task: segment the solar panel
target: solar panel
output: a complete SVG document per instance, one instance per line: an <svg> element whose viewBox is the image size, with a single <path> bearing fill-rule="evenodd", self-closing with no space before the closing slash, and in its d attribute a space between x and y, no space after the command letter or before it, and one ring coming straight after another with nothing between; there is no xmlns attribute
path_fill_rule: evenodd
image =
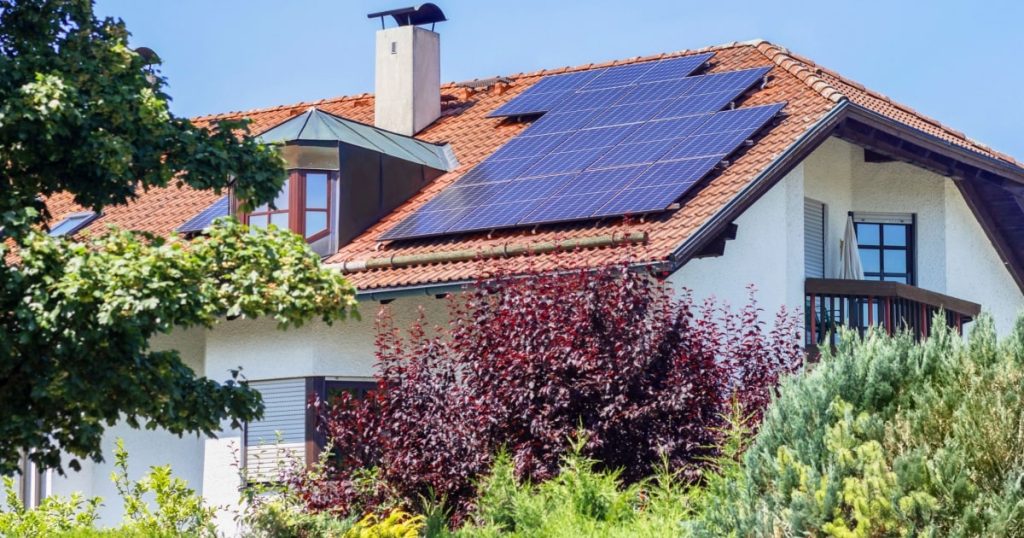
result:
<svg viewBox="0 0 1024 538"><path fill-rule="evenodd" d="M624 167L584 171L575 176L565 184L563 191L558 194L567 193L571 195L577 195L616 191L626 186L642 174L649 167L646 165Z"/></svg>
<svg viewBox="0 0 1024 538"><path fill-rule="evenodd" d="M543 93L576 90L584 86L589 82L600 75L604 70L589 70L563 74L546 76L536 83L531 86L527 91L532 91L536 93Z"/></svg>
<svg viewBox="0 0 1024 538"><path fill-rule="evenodd" d="M572 92L583 86L599 75L601 70L585 71L560 75L548 76L543 78L514 99L490 113L488 117L512 116L542 113L550 110L560 101L566 98Z"/></svg>
<svg viewBox="0 0 1024 538"><path fill-rule="evenodd" d="M567 134L563 133L535 136L522 136L512 139L492 155L488 160L502 160L532 157L546 154L561 144L567 138Z"/></svg>
<svg viewBox="0 0 1024 538"><path fill-rule="evenodd" d="M681 79L639 84L630 88L619 102L621 104L627 104L651 101L658 101L680 97L686 94L696 85L698 77L693 77Z"/></svg>
<svg viewBox="0 0 1024 538"><path fill-rule="evenodd" d="M506 105L529 99L519 110L537 107L541 96L550 95L551 109L520 134L466 174L405 221L383 235L384 240L620 215L662 211L706 177L714 168L779 112L785 103L721 111L767 74L769 67L691 77L687 76L706 62L710 54L602 69L588 77L577 73L546 77Z"/></svg>
<svg viewBox="0 0 1024 538"><path fill-rule="evenodd" d="M690 75L706 63L713 56L713 52L704 54L662 60L654 64L652 68L641 76L637 82L640 83L661 81L684 78Z"/></svg>
<svg viewBox="0 0 1024 538"><path fill-rule="evenodd" d="M684 96L673 101L659 111L653 118L657 119L664 119L709 113L719 111L738 97L734 92L719 92L708 94Z"/></svg>
<svg viewBox="0 0 1024 538"><path fill-rule="evenodd" d="M572 94L571 92L558 92L534 94L524 94L510 101L488 116L516 116L543 113L553 109L555 105L564 100Z"/></svg>
<svg viewBox="0 0 1024 538"><path fill-rule="evenodd" d="M644 173L627 187L632 188L642 188L673 185L690 185L700 180L722 161L717 156L691 159L659 162L647 168Z"/></svg>
<svg viewBox="0 0 1024 538"><path fill-rule="evenodd" d="M699 134L682 139L679 143L664 155L664 160L686 159L699 157L718 156L723 157L749 138L751 133L745 130L707 134Z"/></svg>
<svg viewBox="0 0 1024 538"><path fill-rule="evenodd" d="M634 164L651 163L658 161L671 149L680 142L676 139L668 139L649 142L644 142L632 144L623 144L609 149L601 158L596 161L592 167L596 169Z"/></svg>
<svg viewBox="0 0 1024 538"><path fill-rule="evenodd" d="M519 224L525 225L574 220L590 218L595 211L608 202L608 195L614 193L604 193L604 196L597 196L593 194L573 195L567 195L552 198L538 205L534 211L524 218Z"/></svg>
<svg viewBox="0 0 1024 538"><path fill-rule="evenodd" d="M770 71L769 67L757 68L713 74L702 76L695 86L688 94L693 95L727 91L742 92L748 89L756 82L762 79Z"/></svg>
<svg viewBox="0 0 1024 538"><path fill-rule="evenodd" d="M486 211L476 211L468 214L453 224L452 228L460 232L466 232L514 226L534 210L536 204L518 202L516 203L504 203L489 205Z"/></svg>
<svg viewBox="0 0 1024 538"><path fill-rule="evenodd" d="M584 150L550 154L540 159L537 164L527 170L523 177L533 177L555 175L580 171L588 167L602 152L602 148L593 148Z"/></svg>
<svg viewBox="0 0 1024 538"><path fill-rule="evenodd" d="M589 82L584 88L586 90L592 89L625 86L636 83L640 78L652 69L654 63L639 63L605 69L604 72Z"/></svg>
<svg viewBox="0 0 1024 538"><path fill-rule="evenodd" d="M633 143L680 138L687 136L698 129L710 118L711 114L700 115L668 119L648 122L641 125L631 132L624 143Z"/></svg>
<svg viewBox="0 0 1024 538"><path fill-rule="evenodd" d="M711 116L707 123L702 126L701 131L705 133L714 133L728 131L750 129L758 129L779 112L784 104L767 105L719 112Z"/></svg>
<svg viewBox="0 0 1024 538"><path fill-rule="evenodd" d="M479 208L466 207L458 209L441 211L418 211L407 217L380 237L385 240L403 238L424 237L444 234L450 230L453 224L471 212L475 212Z"/></svg>
<svg viewBox="0 0 1024 538"><path fill-rule="evenodd" d="M659 91L666 91L670 94L652 99L645 98L646 92L660 90L647 83L662 83L684 79L707 63L714 53L688 56L564 74L546 76L525 90L514 99L490 113L487 117L519 116L545 113L555 109L564 99L575 99L575 94L587 91L613 88L628 89L639 84L646 86L631 102L665 99L681 95L685 92L672 93L671 84L667 84ZM585 102L563 110L575 110L605 106L609 103ZM693 83L682 83L677 86L688 88Z"/></svg>
<svg viewBox="0 0 1024 538"><path fill-rule="evenodd" d="M216 218L229 215L229 198L225 196L219 199L192 218L177 228L176 231L182 233L192 233L201 232L206 228L211 225Z"/></svg>
<svg viewBox="0 0 1024 538"><path fill-rule="evenodd" d="M592 122L587 125L587 128L645 122L650 119L663 108L671 102L666 100L664 101L654 101L612 106L595 117Z"/></svg>
<svg viewBox="0 0 1024 538"><path fill-rule="evenodd" d="M496 161L486 160L473 168L459 179L459 184L466 184L483 183L508 180L520 177L523 173L537 162L537 158L531 157L527 158L513 159Z"/></svg>
<svg viewBox="0 0 1024 538"><path fill-rule="evenodd" d="M537 120L520 135L520 137L574 131L584 127L588 123L590 122L599 111L595 110L582 110L569 112L559 111L555 111L545 114Z"/></svg>
<svg viewBox="0 0 1024 538"><path fill-rule="evenodd" d="M567 137L554 151L560 152L613 146L619 143L638 127L635 125L616 125L612 126L580 130Z"/></svg>
<svg viewBox="0 0 1024 538"><path fill-rule="evenodd" d="M603 206L593 213L591 217L598 217L624 215L632 215L662 211L676 199L680 196L679 192L661 187L650 187L646 188L629 188L618 193Z"/></svg>
<svg viewBox="0 0 1024 538"><path fill-rule="evenodd" d="M611 87L613 88L594 89L571 93L567 98L560 102L558 109L564 111L569 111L607 108L613 105L627 93L628 89L624 87Z"/></svg>

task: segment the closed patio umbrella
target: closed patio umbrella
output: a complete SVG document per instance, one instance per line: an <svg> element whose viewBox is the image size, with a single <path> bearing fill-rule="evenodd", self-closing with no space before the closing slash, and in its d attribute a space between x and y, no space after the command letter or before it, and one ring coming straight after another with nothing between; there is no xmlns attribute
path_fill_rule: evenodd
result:
<svg viewBox="0 0 1024 538"><path fill-rule="evenodd" d="M847 220L843 241L841 245L841 264L839 278L843 279L864 280L864 275L863 268L861 263L854 225L851 215Z"/></svg>

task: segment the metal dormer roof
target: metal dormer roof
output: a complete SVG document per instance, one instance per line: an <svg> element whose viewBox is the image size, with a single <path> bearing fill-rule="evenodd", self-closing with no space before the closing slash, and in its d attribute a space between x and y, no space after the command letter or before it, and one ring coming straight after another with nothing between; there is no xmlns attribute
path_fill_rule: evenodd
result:
<svg viewBox="0 0 1024 538"><path fill-rule="evenodd" d="M263 132L258 138L262 141L268 143L335 142L349 144L442 171L451 171L459 165L449 144L434 144L333 115L312 106L303 113L289 119Z"/></svg>

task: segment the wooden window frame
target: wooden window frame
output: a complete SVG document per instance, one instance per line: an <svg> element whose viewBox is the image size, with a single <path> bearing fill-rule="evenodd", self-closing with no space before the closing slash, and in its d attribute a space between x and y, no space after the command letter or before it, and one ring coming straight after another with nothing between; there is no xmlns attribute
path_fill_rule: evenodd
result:
<svg viewBox="0 0 1024 538"><path fill-rule="evenodd" d="M894 221L888 221L884 218L871 218L875 214L851 212L850 214L854 221L855 232L859 234L858 224L879 226L879 236L878 245L863 246L858 243L859 250L864 249L877 250L879 255L879 272L864 272L866 277L870 276L875 277L880 281L901 282L891 278L902 276L904 283L913 286L917 285L916 249L917 245L916 235L917 231L917 214L902 214L896 215ZM884 255L886 251L904 251L906 256L905 266L907 271L901 273L885 270ZM904 226L906 230L906 245L885 245L884 228L886 226ZM904 219L909 219L909 222L897 222Z"/></svg>
<svg viewBox="0 0 1024 538"><path fill-rule="evenodd" d="M332 214L333 206L334 172L322 170L306 169L295 169L289 170L288 179L288 195L289 199L288 208L283 210L275 209L271 210L268 206L266 211L248 213L243 216L243 223L250 225L252 216L267 218L269 226L270 215L288 213L288 229L305 238L306 242L311 243L330 235L331 231ZM306 201L306 177L308 173L325 174L327 178L326 208L311 208L312 211L325 212L327 225L324 229L308 237L306 235L305 224L307 208Z"/></svg>

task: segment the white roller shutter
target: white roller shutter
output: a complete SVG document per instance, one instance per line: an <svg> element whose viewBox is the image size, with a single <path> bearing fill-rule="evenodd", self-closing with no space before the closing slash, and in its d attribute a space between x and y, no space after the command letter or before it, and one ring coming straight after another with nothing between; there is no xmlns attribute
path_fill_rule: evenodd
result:
<svg viewBox="0 0 1024 538"><path fill-rule="evenodd" d="M246 448L245 463L249 479L256 481L278 480L282 465L288 465L291 460L305 463L307 390L305 378L277 380L251 382L249 385L261 393L265 407L263 419L246 425Z"/></svg>
<svg viewBox="0 0 1024 538"><path fill-rule="evenodd" d="M805 242L805 278L824 278L825 272L825 204L805 198L804 212Z"/></svg>

